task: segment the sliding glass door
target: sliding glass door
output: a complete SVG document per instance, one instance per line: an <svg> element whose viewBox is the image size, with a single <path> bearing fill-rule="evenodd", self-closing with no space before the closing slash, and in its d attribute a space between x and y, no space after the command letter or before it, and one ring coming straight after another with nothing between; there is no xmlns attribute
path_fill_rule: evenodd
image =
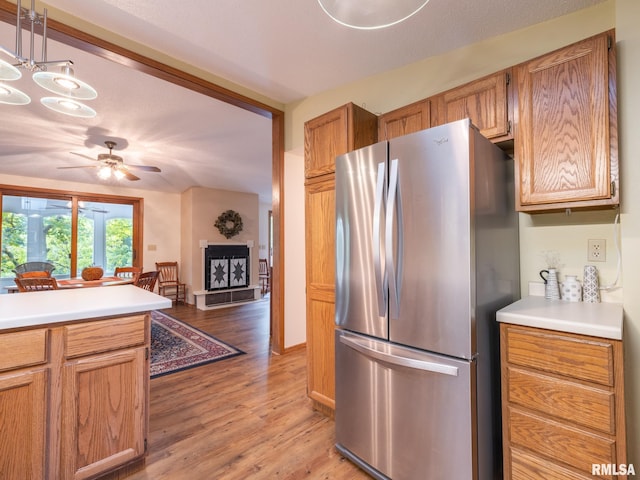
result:
<svg viewBox="0 0 640 480"><path fill-rule="evenodd" d="M140 226L142 199L136 198L93 195L87 196L51 191L24 192L2 189L2 234L0 238L0 293L6 293L6 286L13 285L14 269L22 263L42 261L52 263L55 267L53 275L59 278L65 278L79 276L83 268L94 265L102 267L107 275L112 273L117 266L142 266L142 259L135 254L140 250L141 237Z"/></svg>

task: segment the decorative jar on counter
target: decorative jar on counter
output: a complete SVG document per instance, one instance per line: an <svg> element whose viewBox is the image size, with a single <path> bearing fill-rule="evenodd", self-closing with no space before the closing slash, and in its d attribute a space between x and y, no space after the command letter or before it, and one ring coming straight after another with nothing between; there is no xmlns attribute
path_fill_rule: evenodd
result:
<svg viewBox="0 0 640 480"><path fill-rule="evenodd" d="M562 283L561 291L562 295L562 299L567 301L574 302L578 302L582 300L582 287L579 280L577 280L577 276L573 275L567 275Z"/></svg>

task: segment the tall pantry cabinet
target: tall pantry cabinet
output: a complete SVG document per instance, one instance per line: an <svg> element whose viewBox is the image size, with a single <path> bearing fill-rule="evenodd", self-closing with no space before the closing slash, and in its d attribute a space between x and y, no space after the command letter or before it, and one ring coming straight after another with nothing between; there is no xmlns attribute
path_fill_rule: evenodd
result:
<svg viewBox="0 0 640 480"><path fill-rule="evenodd" d="M306 122L304 127L305 169L305 219L306 269L306 326L308 370L307 392L317 410L332 416L335 408L335 362L334 358L335 296L335 157L351 151L375 143L377 139L377 116L354 104L349 103Z"/></svg>

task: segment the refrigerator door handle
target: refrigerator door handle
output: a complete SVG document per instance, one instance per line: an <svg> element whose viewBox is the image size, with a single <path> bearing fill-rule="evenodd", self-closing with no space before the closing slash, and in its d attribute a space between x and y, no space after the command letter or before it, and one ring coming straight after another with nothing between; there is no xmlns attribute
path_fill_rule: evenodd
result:
<svg viewBox="0 0 640 480"><path fill-rule="evenodd" d="M390 161L390 174L389 187L387 199L386 212L385 241L387 274L390 293L389 306L389 310L390 319L395 319L399 318L399 308L400 288L399 281L402 258L402 221L401 206L398 198L398 159L394 159ZM397 222L398 233L397 240L397 258L394 258L394 233L393 229L394 225L394 212L398 211Z"/></svg>
<svg viewBox="0 0 640 480"><path fill-rule="evenodd" d="M404 357L380 351L370 347L357 339L346 335L340 335L340 342L353 349L371 358L393 365L415 369L453 376L458 376L458 367L440 363Z"/></svg>
<svg viewBox="0 0 640 480"><path fill-rule="evenodd" d="M385 177L385 163L383 162L378 164L373 218L372 245L373 260L377 295L378 311L378 316L386 316L387 310L387 280L386 271L383 271L381 258L382 254L381 217L383 201Z"/></svg>

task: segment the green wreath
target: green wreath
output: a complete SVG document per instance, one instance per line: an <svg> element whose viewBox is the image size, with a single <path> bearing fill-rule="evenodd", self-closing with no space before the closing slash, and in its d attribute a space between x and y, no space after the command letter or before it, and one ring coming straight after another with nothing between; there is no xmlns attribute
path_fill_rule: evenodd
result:
<svg viewBox="0 0 640 480"><path fill-rule="evenodd" d="M227 210L220 215L217 219L214 225L219 231L223 235L228 239L237 235L242 231L243 227L243 223L240 215L236 212L232 210Z"/></svg>

